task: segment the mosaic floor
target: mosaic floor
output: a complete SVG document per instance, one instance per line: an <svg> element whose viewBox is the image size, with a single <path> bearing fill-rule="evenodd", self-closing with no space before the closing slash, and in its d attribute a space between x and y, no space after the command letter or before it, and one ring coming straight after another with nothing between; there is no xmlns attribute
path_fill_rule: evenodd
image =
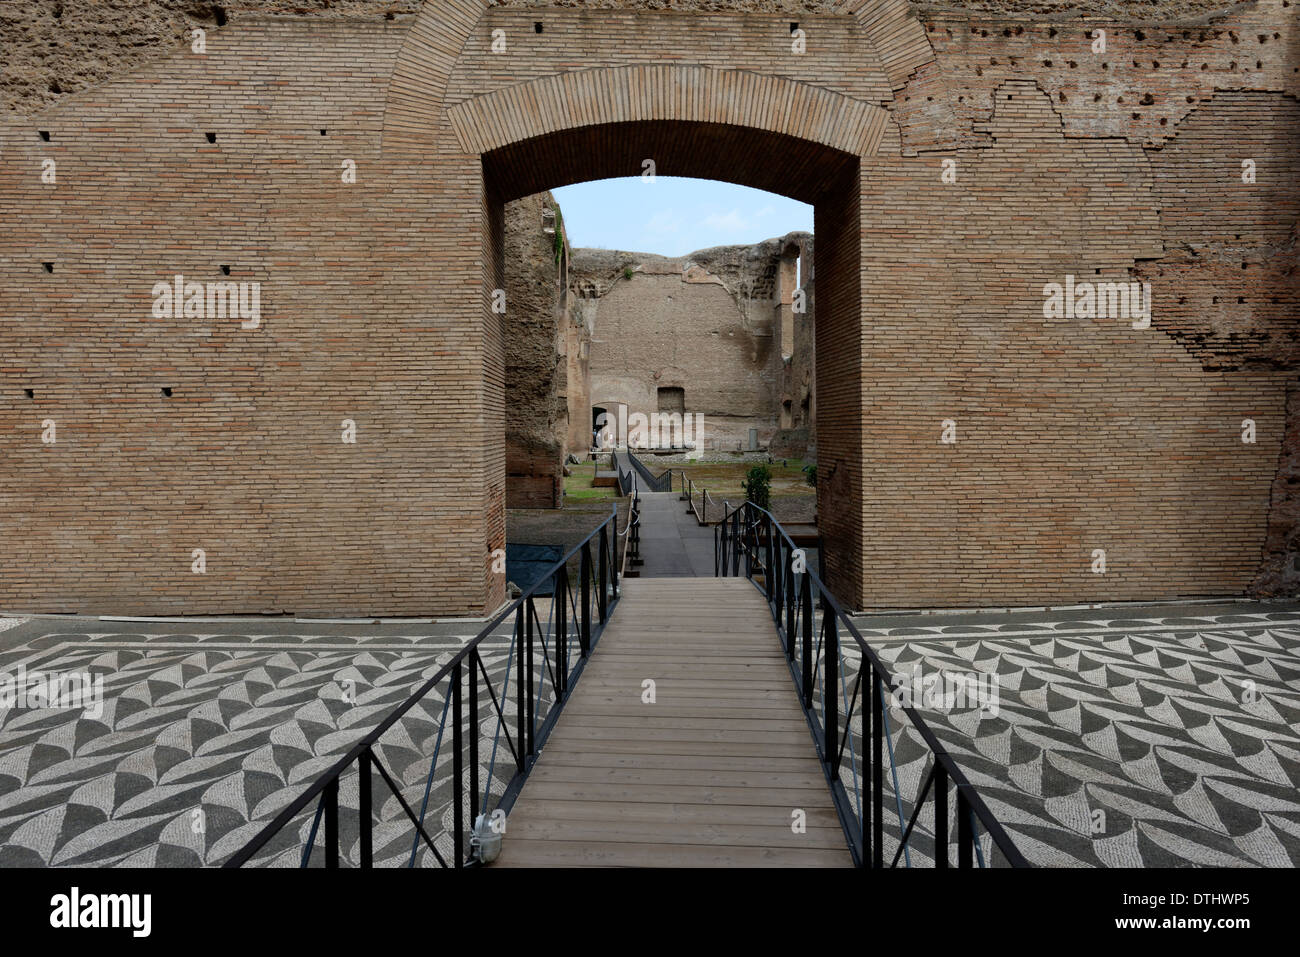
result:
<svg viewBox="0 0 1300 957"><path fill-rule="evenodd" d="M964 618L859 619L859 628L893 668L997 675L998 714L928 710L925 717L1031 863L1047 866L1300 866L1300 609L1236 605L1170 608L1159 617L1110 618L1111 613ZM103 678L102 710L0 708L0 866L212 866L222 863L354 742L463 646L477 626L443 627L439 634L346 634L347 627L284 623L253 635L107 622L0 619L0 678L18 673L88 671ZM378 753L413 807L423 801L443 700L434 693L386 736ZM376 863L406 863L413 835L396 801L377 783ZM919 790L927 759L893 711L901 795L905 801ZM312 815L305 811L254 864L295 867ZM356 777L344 778L341 796L344 857L355 859ZM428 799L430 831L447 828L450 790L441 766ZM484 652L489 672L500 681L508 639L495 640ZM501 753L492 789L499 792L508 755Z"/></svg>
<svg viewBox="0 0 1300 957"><path fill-rule="evenodd" d="M0 709L0 866L195 866L220 864L459 650L471 635L349 637L337 635L194 633L148 635L100 631L48 633L21 643L0 642L0 674L88 672L103 679L102 702L87 709ZM420 802L441 715L442 695L431 694L381 740L380 758L411 804ZM382 822L375 833L376 862L394 863L410 854L411 828L396 823L403 812L382 784L376 784L374 804ZM296 866L299 841L310 825L310 814L286 830L281 852L269 850L254 862ZM344 778L341 798L345 857L353 854L357 789L354 775ZM429 830L436 834L448 799L438 788L430 804ZM506 643L494 641L483 655L490 674L500 672ZM114 625L83 620L81 624L108 628Z"/></svg>
<svg viewBox="0 0 1300 957"><path fill-rule="evenodd" d="M861 632L895 670L997 675L999 698L997 716L974 709L923 709L923 715L1032 864L1043 866L1300 866L1300 613L1243 606L1216 606L1214 612L1155 618L1114 618L1115 609L1035 621L1014 615L995 622L935 624L936 618L883 626L877 619L858 619ZM899 749L900 791L905 797L918 791L925 757L914 742ZM907 720L895 709L895 728Z"/></svg>

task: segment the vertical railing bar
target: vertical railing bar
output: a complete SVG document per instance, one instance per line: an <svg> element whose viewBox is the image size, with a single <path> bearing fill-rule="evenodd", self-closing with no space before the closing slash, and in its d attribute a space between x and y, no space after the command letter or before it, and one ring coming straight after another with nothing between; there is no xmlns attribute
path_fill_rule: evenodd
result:
<svg viewBox="0 0 1300 957"><path fill-rule="evenodd" d="M956 789L957 795L958 869L972 869L973 863L970 806L967 799L964 786L958 785Z"/></svg>
<svg viewBox="0 0 1300 957"><path fill-rule="evenodd" d="M949 865L947 849L948 839L948 819L947 815L948 797L948 775L945 767L936 754L936 761L934 811L935 816L934 833L935 867L941 869L947 869Z"/></svg>
<svg viewBox="0 0 1300 957"><path fill-rule="evenodd" d="M327 783L324 790L325 812L325 868L330 869L339 869L339 843L338 810L339 783L337 775Z"/></svg>
<svg viewBox="0 0 1300 957"><path fill-rule="evenodd" d="M454 868L459 869L464 866L463 851L463 786L463 753L462 664L458 660L452 669L451 680L453 731L453 830Z"/></svg>
<svg viewBox="0 0 1300 957"><path fill-rule="evenodd" d="M371 762L372 754L370 748L365 748L358 757L359 815L360 843L360 867L366 869L373 868L373 823L371 777Z"/></svg>
<svg viewBox="0 0 1300 957"><path fill-rule="evenodd" d="M469 796L470 802L468 819L472 828L477 819L479 807L478 789L479 779L479 739L481 728L478 707L477 687L480 663L478 659L478 651L476 647L470 652L468 674L468 713L467 730L469 734L469 759L470 781Z"/></svg>

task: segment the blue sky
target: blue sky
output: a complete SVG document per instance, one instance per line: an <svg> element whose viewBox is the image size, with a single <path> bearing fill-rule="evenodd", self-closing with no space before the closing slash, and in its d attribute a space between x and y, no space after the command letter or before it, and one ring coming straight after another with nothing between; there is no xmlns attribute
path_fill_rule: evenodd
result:
<svg viewBox="0 0 1300 957"><path fill-rule="evenodd" d="M652 182L633 177L592 181L552 190L559 203L570 245L680 256L711 246L753 243L795 230L813 231L813 207L781 196L742 186L710 180L657 176Z"/></svg>

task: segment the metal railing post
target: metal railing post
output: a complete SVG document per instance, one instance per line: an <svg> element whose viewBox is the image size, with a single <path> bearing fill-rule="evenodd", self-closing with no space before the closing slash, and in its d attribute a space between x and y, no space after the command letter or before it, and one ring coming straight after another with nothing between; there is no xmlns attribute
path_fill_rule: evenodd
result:
<svg viewBox="0 0 1300 957"><path fill-rule="evenodd" d="M810 629L805 629L802 636L801 659L801 680L802 684L801 693L804 709L812 708L813 682L813 636ZM828 620L827 616L823 615L823 631L825 630Z"/></svg>
<svg viewBox="0 0 1300 957"><path fill-rule="evenodd" d="M874 836L874 867L883 868L883 817L884 795L883 789L884 771L884 732L886 700L885 695L885 687L872 664L869 668L872 686L875 688L873 713L872 754L871 768L873 797L871 803L873 818L872 828Z"/></svg>
<svg viewBox="0 0 1300 957"><path fill-rule="evenodd" d="M823 705L825 734L828 760L832 777L838 777L840 763L839 732L839 710L841 689L839 679L839 655L838 632L836 617L832 615L826 618L826 629L823 649L825 661L824 668L825 676L824 680Z"/></svg>
<svg viewBox="0 0 1300 957"><path fill-rule="evenodd" d="M564 697L567 686L568 590L567 566L561 565L556 571L553 592L553 602L555 602L555 623L554 644L556 655L556 683L557 705Z"/></svg>
<svg viewBox="0 0 1300 957"><path fill-rule="evenodd" d="M536 701L534 683L535 664L534 659L534 620L536 616L534 598L529 596L525 613L526 643L526 674L527 744L526 750L529 757L535 756L536 708Z"/></svg>
<svg viewBox="0 0 1300 957"><path fill-rule="evenodd" d="M802 602L803 606L802 633L803 645L811 647L814 622L812 607L811 591L812 587L811 576L804 575L802 582ZM792 633L787 644L787 656L789 660L793 660L795 645L795 638Z"/></svg>
<svg viewBox="0 0 1300 957"><path fill-rule="evenodd" d="M948 774L937 754L934 779L935 799L935 824L934 828L935 844L935 866L939 869L947 869L949 865L947 850L948 838L948 820L947 816L948 794Z"/></svg>
<svg viewBox="0 0 1300 957"><path fill-rule="evenodd" d="M458 660L451 673L452 714L453 722L453 826L454 868L459 869L463 867L463 790L463 786L462 665Z"/></svg>
<svg viewBox="0 0 1300 957"><path fill-rule="evenodd" d="M970 806L966 796L965 789L961 784L956 787L957 797L958 862L959 869L971 869L973 865L973 839Z"/></svg>
<svg viewBox="0 0 1300 957"><path fill-rule="evenodd" d="M468 703L467 728L469 735L470 804L469 809L469 820L472 827L478 816L479 787L479 738L480 730L478 706L477 685L479 673L479 663L478 652L475 648L468 657Z"/></svg>
<svg viewBox="0 0 1300 957"><path fill-rule="evenodd" d="M589 543L584 542L580 555L581 597L581 617L579 633L580 655L584 658L588 657L590 652L591 624L590 617L590 597L591 559Z"/></svg>
<svg viewBox="0 0 1300 957"><path fill-rule="evenodd" d="M325 835L325 865L327 869L337 869L339 865L338 797L339 793L338 777L334 777L326 784L323 795L324 805Z"/></svg>
<svg viewBox="0 0 1300 957"><path fill-rule="evenodd" d="M783 576L785 581L786 629L787 644L794 642L796 611L795 576L794 567L794 559L795 551L792 547L789 552L787 565L783 569Z"/></svg>
<svg viewBox="0 0 1300 957"><path fill-rule="evenodd" d="M526 768L527 746L525 691L525 672L524 605L520 605L516 610L515 633L516 663L516 732L517 748L516 765L517 773L522 774Z"/></svg>
<svg viewBox="0 0 1300 957"><path fill-rule="evenodd" d="M599 535L599 543L600 555L597 572L598 580L598 599L599 621L602 626L606 623L608 610L608 569L609 559L607 537L607 526L602 524Z"/></svg>
<svg viewBox="0 0 1300 957"><path fill-rule="evenodd" d="M358 807L360 842L360 868L373 868L373 825L371 775L372 752L367 747L358 757L358 773L359 803Z"/></svg>
<svg viewBox="0 0 1300 957"><path fill-rule="evenodd" d="M774 544L772 530L772 521L769 515L764 522L766 533L764 575L766 596L770 604L773 600L773 556Z"/></svg>

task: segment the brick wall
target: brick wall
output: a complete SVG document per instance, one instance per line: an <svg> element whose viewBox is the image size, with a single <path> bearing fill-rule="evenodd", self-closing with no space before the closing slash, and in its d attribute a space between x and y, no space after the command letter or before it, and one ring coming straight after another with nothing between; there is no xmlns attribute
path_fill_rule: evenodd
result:
<svg viewBox="0 0 1300 957"><path fill-rule="evenodd" d="M1136 28L1101 20L1042 22L1012 13L917 17L900 0L870 0L851 15L800 13L808 52L790 53L789 12L665 12L503 7L453 0L393 20L231 15L200 58L183 48L0 128L0 453L6 466L0 605L39 611L439 614L495 607L503 593L490 557L504 542L504 322L488 306L505 279L504 203L580 179L634 173L652 155L661 174L730 178L817 204L817 403L820 498L833 585L851 605L990 604L1241 593L1268 561L1284 568L1297 504L1273 479L1295 456L1284 440L1294 321L1296 22L1289 0L1269 0L1200 22ZM1153 283L1152 329L1099 320L1044 320L1042 288L1067 274ZM180 272L192 280L261 281L262 325L151 315L152 285ZM1239 189L1241 151L1260 157L1257 189ZM1109 23L1111 48L1096 58L1084 34ZM40 182L42 159L57 161L57 184ZM509 53L491 53L492 29L505 30ZM191 572L192 549L206 549L207 573ZM957 443L939 443L941 420L955 422ZM344 418L356 422L357 443L339 441ZM343 160L356 160L357 183L340 181ZM1257 442L1241 442L1242 419L1256 421ZM941 181L941 160L956 160L956 182ZM56 421L57 443L40 442L45 419ZM1107 573L1090 571L1097 548L1107 550Z"/></svg>

